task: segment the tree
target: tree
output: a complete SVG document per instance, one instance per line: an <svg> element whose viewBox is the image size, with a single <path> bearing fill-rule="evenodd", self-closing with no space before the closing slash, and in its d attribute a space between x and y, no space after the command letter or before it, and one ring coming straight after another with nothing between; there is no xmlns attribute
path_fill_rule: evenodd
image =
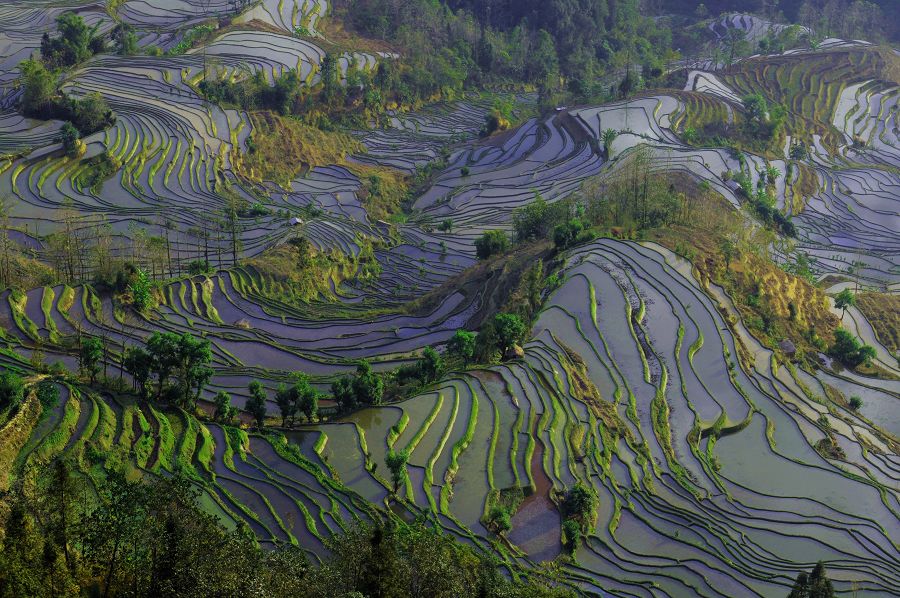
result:
<svg viewBox="0 0 900 598"><path fill-rule="evenodd" d="M860 344L862 343L848 331L842 328L838 328L834 333L835 341L829 349L828 354L843 363L849 367L854 368L863 364L869 364L877 355L876 350L872 346Z"/></svg>
<svg viewBox="0 0 900 598"><path fill-rule="evenodd" d="M319 393L316 389L309 385L308 384L301 394L299 400L299 409L305 416L308 422L312 423L317 416L318 412L319 397Z"/></svg>
<svg viewBox="0 0 900 598"><path fill-rule="evenodd" d="M112 36L116 44L116 50L119 55L126 56L134 55L138 52L137 39L132 26L126 23L121 22L113 29Z"/></svg>
<svg viewBox="0 0 900 598"><path fill-rule="evenodd" d="M497 532L501 534L507 532L512 529L512 525L509 510L499 505L494 505L491 509L488 516L488 522L493 525Z"/></svg>
<svg viewBox="0 0 900 598"><path fill-rule="evenodd" d="M737 242L732 237L728 236L722 236L719 240L719 249L725 262L725 269L728 270L733 259L739 255Z"/></svg>
<svg viewBox="0 0 900 598"><path fill-rule="evenodd" d="M282 427L287 426L287 421L295 416L298 408L296 393L296 388L293 386L289 387L283 383L278 386L276 391L275 398L276 403L279 408L282 420Z"/></svg>
<svg viewBox="0 0 900 598"><path fill-rule="evenodd" d="M245 408L255 420L257 428L260 429L264 426L267 410L266 401L266 393L261 383L256 380L252 380L248 387L250 396L245 405Z"/></svg>
<svg viewBox="0 0 900 598"><path fill-rule="evenodd" d="M391 474L393 485L393 493L397 493L401 484L405 482L407 478L407 464L409 456L408 452L404 450L397 452L390 448L386 456L386 464Z"/></svg>
<svg viewBox="0 0 900 598"><path fill-rule="evenodd" d="M476 254L479 259L486 259L494 255L503 253L509 249L509 238L503 231L497 230L490 230L484 232L479 238L475 240Z"/></svg>
<svg viewBox="0 0 900 598"><path fill-rule="evenodd" d="M236 409L231 404L231 398L230 394L224 391L218 391L213 399L214 409L214 413L213 417L215 421L221 421L225 423L230 423L236 414Z"/></svg>
<svg viewBox="0 0 900 598"><path fill-rule="evenodd" d="M73 123L84 136L100 131L115 122L115 115L99 92L93 92L78 100L68 98L69 110Z"/></svg>
<svg viewBox="0 0 900 598"><path fill-rule="evenodd" d="M849 288L845 288L838 293L835 297L835 307L842 310L844 314L849 307L855 306L856 302L856 298L853 292Z"/></svg>
<svg viewBox="0 0 900 598"><path fill-rule="evenodd" d="M525 336L527 332L526 325L518 315L506 313L497 313L493 319L493 323L497 338L498 347L504 355L509 351L512 346L520 342Z"/></svg>
<svg viewBox="0 0 900 598"><path fill-rule="evenodd" d="M144 311L150 305L152 285L145 271L139 268L135 272L134 278L128 286L128 290L131 296L132 303L136 310L140 312Z"/></svg>
<svg viewBox="0 0 900 598"><path fill-rule="evenodd" d="M24 115L35 116L45 116L52 104L57 91L56 86L56 78L40 61L29 59L20 63L20 70L22 74L24 92L22 98L22 107Z"/></svg>
<svg viewBox="0 0 900 598"><path fill-rule="evenodd" d="M367 405L377 405L381 404L384 388L384 383L381 377L373 371L370 364L367 360L363 360L358 364L356 375L353 381L353 386L356 402Z"/></svg>
<svg viewBox="0 0 900 598"><path fill-rule="evenodd" d="M426 347L417 365L419 376L423 383L427 384L435 381L444 373L444 364L441 356L433 347Z"/></svg>
<svg viewBox="0 0 900 598"><path fill-rule="evenodd" d="M162 333L154 332L147 341L146 347L151 359L151 370L157 379L157 385L156 400L160 400L164 389L173 371L180 364L179 345L180 338L176 333L166 332Z"/></svg>
<svg viewBox="0 0 900 598"><path fill-rule="evenodd" d="M800 572L793 586L788 598L809 598L809 578L807 572Z"/></svg>
<svg viewBox="0 0 900 598"><path fill-rule="evenodd" d="M179 382L174 402L180 407L187 410L193 410L205 386L213 376L214 372L208 365L211 361L212 357L209 340L196 338L189 333L185 333L178 339L177 352L177 362L174 373Z"/></svg>
<svg viewBox="0 0 900 598"><path fill-rule="evenodd" d="M575 485L567 490L563 504L563 508L567 519L574 519L579 521L583 530L587 532L591 531L596 514L597 500L596 494L587 486L581 482L577 482Z"/></svg>
<svg viewBox="0 0 900 598"><path fill-rule="evenodd" d="M581 527L578 522L572 519L567 519L563 522L562 529L565 540L565 545L569 550L573 555L581 539L582 533Z"/></svg>
<svg viewBox="0 0 900 598"><path fill-rule="evenodd" d="M577 218L573 218L567 222L559 224L554 228L553 235L554 243L557 249L562 250L572 246L577 242L584 227L581 221Z"/></svg>
<svg viewBox="0 0 900 598"><path fill-rule="evenodd" d="M857 411L862 407L863 403L862 399L858 396L852 396L849 401L850 408L855 411Z"/></svg>
<svg viewBox="0 0 900 598"><path fill-rule="evenodd" d="M9 409L11 411L17 408L24 398L24 391L25 385L23 380L19 375L14 372L7 370L0 373L0 411Z"/></svg>
<svg viewBox="0 0 900 598"><path fill-rule="evenodd" d="M476 334L465 330L460 329L456 331L453 337L448 341L447 348L448 355L461 359L466 367L474 355L476 343Z"/></svg>
<svg viewBox="0 0 900 598"><path fill-rule="evenodd" d="M610 156L611 148L612 144L618 135L618 132L614 129L608 128L603 131L602 138L604 149L607 158L608 160Z"/></svg>
<svg viewBox="0 0 900 598"><path fill-rule="evenodd" d="M321 64L321 79L323 87L323 98L327 104L335 100L342 90L340 86L338 61L332 52L326 52Z"/></svg>
<svg viewBox="0 0 900 598"><path fill-rule="evenodd" d="M548 221L549 205L539 193L535 192L535 199L521 207L514 209L512 213L512 223L516 241L520 242L544 238L552 226Z"/></svg>
<svg viewBox="0 0 900 598"><path fill-rule="evenodd" d="M350 411L356 407L356 394L353 385L353 380L348 376L343 376L331 384L331 389L334 400L337 404L342 412L346 412Z"/></svg>
<svg viewBox="0 0 900 598"><path fill-rule="evenodd" d="M97 374L100 372L100 363L104 354L104 348L102 340L93 336L82 339L79 352L79 368L82 373L88 375L91 384L95 383Z"/></svg>
<svg viewBox="0 0 900 598"><path fill-rule="evenodd" d="M76 127L70 122L63 123L61 130L61 139L66 156L72 158L77 157L80 152L81 145L79 141L80 139L80 134Z"/></svg>
<svg viewBox="0 0 900 598"><path fill-rule="evenodd" d="M787 598L835 598L835 593L832 583L827 579L825 569L823 564L820 560L814 567L811 573L808 575L804 572L800 572L790 593Z"/></svg>
<svg viewBox="0 0 900 598"><path fill-rule="evenodd" d="M41 55L45 63L52 68L72 66L84 61L93 54L103 49L103 40L95 35L100 24L92 28L87 25L82 17L73 12L65 12L56 18L58 36L52 37L46 32L43 37L41 43Z"/></svg>
<svg viewBox="0 0 900 598"><path fill-rule="evenodd" d="M153 364L153 359L149 352L139 347L132 347L127 350L123 363L123 367L132 377L134 383L139 391L141 398L147 398L147 384L151 375Z"/></svg>

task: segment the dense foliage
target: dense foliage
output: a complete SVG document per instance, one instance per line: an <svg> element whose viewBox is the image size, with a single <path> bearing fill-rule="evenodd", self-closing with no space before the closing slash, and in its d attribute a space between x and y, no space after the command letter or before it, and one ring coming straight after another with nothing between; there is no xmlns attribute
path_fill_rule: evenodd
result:
<svg viewBox="0 0 900 598"><path fill-rule="evenodd" d="M564 86L577 95L587 97L608 91L596 77L603 71L641 72L658 75L671 42L670 32L642 13L639 0L528 0L517 2L506 0L451 0L447 3L419 0L411 3L398 0L344 0L337 3L338 10L362 33L391 42L403 49L405 63L396 75L394 91L404 98L426 98L438 93L454 92L474 83L513 81L535 84L548 98Z"/></svg>
<svg viewBox="0 0 900 598"><path fill-rule="evenodd" d="M217 519L197 508L198 493L187 479L179 477L132 481L113 471L93 483L76 472L73 462L60 458L26 475L7 497L0 554L0 596L79 596L84 594L110 596L389 596L401 598L416 596L482 596L563 597L573 593L539 584L510 583L500 574L492 560L446 535L418 523L409 525L398 523L362 525L326 541L332 556L320 567L310 567L304 551L289 544L271 549L261 549L247 528L230 532L221 527Z"/></svg>

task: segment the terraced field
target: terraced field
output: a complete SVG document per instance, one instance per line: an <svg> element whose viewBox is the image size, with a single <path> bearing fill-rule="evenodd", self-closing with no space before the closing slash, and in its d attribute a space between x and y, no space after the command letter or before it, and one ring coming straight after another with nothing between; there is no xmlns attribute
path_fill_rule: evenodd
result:
<svg viewBox="0 0 900 598"><path fill-rule="evenodd" d="M857 42L827 41L817 49L749 59L727 69L687 71L685 89L646 92L626 101L561 110L482 142L476 139L492 101L478 95L391 116L384 128L356 133L366 151L350 157L350 165L390 167L410 174L441 157L446 159L401 225L370 218L361 179L346 164L314 168L281 189L273 181L250 182L236 173L253 126L247 113L219 108L200 97L194 87L210 63L225 78L263 73L270 82L291 68L315 86L323 52L316 43L316 22L328 13L322 1L263 0L232 21L266 23L266 27L229 29L181 55L93 58L68 76L64 89L76 96L99 90L119 116L113 128L87 138L87 159L108 152L122 167L99 189L79 185L83 162L60 156L56 124L0 114L0 191L13 199L10 216L38 257L47 255L40 239L75 211L85 229L106 221L120 237L172 232L169 250L184 259L212 254L215 273L171 280L155 290L156 305L142 314L122 310L90 285L41 287L0 293L0 367L30 373L34 352L78 370L70 340L85 334L108 342L108 376L120 376L122 353L158 331L191 334L211 340L213 377L201 400L225 389L243 409L250 380L262 380L275 414L274 388L300 370L323 389L366 357L379 372L409 361L426 346L442 347L459 328L474 328L490 298L487 290L446 292L426 311L407 306L476 263L473 241L487 229L511 230L512 212L540 194L550 203L571 196L590 177L614 175L638 145L651 148L651 169L707 182L736 209L747 201L728 172L743 172L755 187L770 166L778 169L776 206L797 223L799 248L810 256L817 277L839 274L881 291L897 291L900 186L897 118L900 81L889 79L888 56ZM798 572L824 560L837 591L869 596L895 595L900 584L900 423L896 417L900 383L843 372L799 369L760 344L747 330L726 292L697 277L690 262L653 243L598 239L559 255L558 287L545 293L522 357L492 366L451 372L416 396L335 419L332 403L323 402L320 422L268 435L198 419L192 414L74 385L61 385L60 405L42 417L16 459L18 468L64 453L77 457L93 475L121 467L135 477L184 473L202 492L202 505L229 526L249 527L263 545L298 544L315 559L324 555L323 539L361 519L422 516L459 538L493 552L513 575L558 557L563 581L602 596L785 596ZM712 117L733 122L746 94L757 91L785 104L808 129L789 129L795 139L809 135L809 157L773 156L685 143L685 127ZM378 262L376 277L333 275L329 292L310 301L291 301L290 286L263 274L247 261L300 234L322 251ZM185 30L232 6L212 0L205 15L191 1L127 0L116 15L136 27L143 46L176 47ZM0 30L17 40L0 59L0 78L15 79L14 66L53 21L44 3L21 0L14 10L0 9ZM272 210L241 229L243 248L234 265L227 239L213 235L204 248L187 230L203 228L222 205L224 188ZM578 481L592 488L599 499L596 525L567 559L561 541L560 497ZM845 326L877 349L877 363L889 374L900 375L896 362L858 309L842 314ZM518 490L525 496L504 539L488 529L487 516L500 495ZM409 478L394 498L385 460L389 449L409 452ZM730 17L711 24L714 34L738 26L758 37L767 25L754 18ZM340 64L370 67L391 57L347 53ZM88 3L78 8L108 26L107 13ZM864 407L853 411L841 397L862 396ZM823 441L842 450L843 458L823 455ZM823 67L829 60L847 70L829 74ZM609 128L618 134L605 150L603 136ZM435 230L448 219L453 231Z"/></svg>

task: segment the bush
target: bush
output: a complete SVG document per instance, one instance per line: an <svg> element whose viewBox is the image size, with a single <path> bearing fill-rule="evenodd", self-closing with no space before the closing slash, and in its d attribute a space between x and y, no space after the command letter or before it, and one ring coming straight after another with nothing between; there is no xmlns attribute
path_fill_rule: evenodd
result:
<svg viewBox="0 0 900 598"><path fill-rule="evenodd" d="M553 237L554 243L557 248L561 250L573 246L578 240L580 235L584 228L582 222L578 219L573 219L565 223L559 224L554 228Z"/></svg>
<svg viewBox="0 0 900 598"><path fill-rule="evenodd" d="M475 242L476 254L479 259L486 259L492 256L506 252L509 248L509 238L503 231L495 230L491 230L483 233Z"/></svg>
<svg viewBox="0 0 900 598"><path fill-rule="evenodd" d="M96 35L97 27L89 28L83 18L73 12L66 12L56 18L58 35L52 38L48 33L44 33L41 42L41 55L43 60L49 67L54 68L73 66L86 60L94 54L104 50L105 44L102 38Z"/></svg>
<svg viewBox="0 0 900 598"><path fill-rule="evenodd" d="M581 527L574 519L568 519L563 522L562 528L564 544L570 553L574 553L581 539Z"/></svg>
<svg viewBox="0 0 900 598"><path fill-rule="evenodd" d="M63 123L61 130L61 139L65 153L67 156L72 158L77 157L80 151L81 144L79 142L80 134L76 127L70 122Z"/></svg>
<svg viewBox="0 0 900 598"><path fill-rule="evenodd" d="M834 332L835 341L829 349L828 354L849 367L854 368L865 363L867 366L876 355L875 348L863 344L849 332L843 328L839 328Z"/></svg>
<svg viewBox="0 0 900 598"><path fill-rule="evenodd" d="M16 409L23 399L25 385L23 379L16 373L10 371L0 372L0 410L4 410L8 409L12 410Z"/></svg>
<svg viewBox="0 0 900 598"><path fill-rule="evenodd" d="M112 154L105 152L92 158L85 163L85 168L80 171L75 178L75 182L78 187L82 189L87 188L93 193L98 194L102 189L104 182L116 174L121 167L120 161Z"/></svg>

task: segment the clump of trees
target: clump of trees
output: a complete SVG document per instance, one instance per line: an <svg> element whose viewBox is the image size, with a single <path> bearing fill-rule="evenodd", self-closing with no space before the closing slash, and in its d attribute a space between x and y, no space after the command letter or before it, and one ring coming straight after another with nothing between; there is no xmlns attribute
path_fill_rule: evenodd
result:
<svg viewBox="0 0 900 598"><path fill-rule="evenodd" d="M42 62L30 58L19 65L22 75L23 92L21 106L23 114L30 117L44 119L56 119L70 122L82 138L112 125L115 121L115 115L101 95L96 92L89 94L82 98L71 97L59 91L57 84L57 76L48 70Z"/></svg>
<svg viewBox="0 0 900 598"><path fill-rule="evenodd" d="M525 340L528 332L528 326L522 317L513 313L501 312L496 314L483 325L477 336L474 352L479 361L488 363L494 361L498 354L501 359L512 357L512 349Z"/></svg>
<svg viewBox="0 0 900 598"><path fill-rule="evenodd" d="M488 230L475 240L476 256L482 260L504 253L509 250L510 244L508 235L504 232L500 230Z"/></svg>
<svg viewBox="0 0 900 598"><path fill-rule="evenodd" d="M764 96L758 93L745 96L743 100L745 115L743 126L744 133L749 137L767 144L778 136L781 132L787 112L786 108L780 104L769 105Z"/></svg>
<svg viewBox="0 0 900 598"><path fill-rule="evenodd" d="M89 27L81 16L70 11L57 16L57 34L53 37L48 31L43 34L41 42L41 58L50 69L70 67L85 61L92 56L105 50L105 41L102 36L98 35L99 23L93 27Z"/></svg>
<svg viewBox="0 0 900 598"><path fill-rule="evenodd" d="M564 545L573 553L576 549L583 535L590 534L593 530L596 520L597 497L593 490L581 482L577 483L566 491L562 504Z"/></svg>
<svg viewBox="0 0 900 598"><path fill-rule="evenodd" d="M380 405L384 396L384 381L381 375L373 371L370 363L366 360L362 360L357 366L356 374L352 376L343 376L333 383L331 388L333 396L340 410L345 412L350 411L361 405L363 406Z"/></svg>
<svg viewBox="0 0 900 598"><path fill-rule="evenodd" d="M857 338L844 328L837 328L834 333L834 343L828 348L828 354L842 363L847 366L853 368L863 365L869 365L872 359L876 358L876 351L874 347L861 343Z"/></svg>
<svg viewBox="0 0 900 598"><path fill-rule="evenodd" d="M65 596L89 593L112 596L203 595L211 588L226 595L245 595L261 592L267 595L305 595L309 564L302 550L289 545L272 550L261 550L248 530L226 531L215 517L200 510L197 505L198 493L185 477L152 477L152 482L130 481L114 470L91 482L76 470L75 463L60 457L47 465L27 472L33 483L16 485L7 497L8 513L5 517L0 556L0 588L5 596Z"/></svg>
<svg viewBox="0 0 900 598"><path fill-rule="evenodd" d="M834 598L836 595L831 581L827 578L825 568L821 560L814 567L810 574L803 572L799 573L794 585L787 598Z"/></svg>
<svg viewBox="0 0 900 598"><path fill-rule="evenodd" d="M394 520L362 524L326 539L328 556L320 566L311 566L303 550L289 543L261 549L246 524L228 532L214 516L200 510L196 486L180 475L132 481L114 470L90 479L76 471L75 463L61 457L47 465L29 470L24 477L34 483L15 485L5 497L4 533L0 535L0 592L10 596L128 595L137 597L222 595L227 596L394 596L404 598L419 596L482 596L486 598L574 598L572 591L543 583L534 575L526 582L509 582L491 557L421 522L407 524Z"/></svg>
<svg viewBox="0 0 900 598"><path fill-rule="evenodd" d="M20 65L23 90L21 104L22 112L27 116L44 119L68 120L83 138L115 123L115 115L100 94L93 93L81 98L72 98L59 91L57 70L73 67L106 48L104 39L97 35L97 27L88 27L81 16L68 12L57 17L57 35L44 34L41 44L41 58L24 60ZM65 136L69 145L66 152L74 156L73 149L76 145L69 130Z"/></svg>
<svg viewBox="0 0 900 598"><path fill-rule="evenodd" d="M279 408L282 419L282 426L294 426L297 414L303 414L308 422L312 423L318 413L319 403L322 398L322 394L316 388L311 385L309 378L306 374L298 372L293 375L293 384L280 384L276 392L275 401Z"/></svg>
<svg viewBox="0 0 900 598"><path fill-rule="evenodd" d="M17 410L24 398L25 383L21 376L10 370L0 372L0 413L11 413Z"/></svg>
<svg viewBox="0 0 900 598"><path fill-rule="evenodd" d="M189 332L181 335L169 332L155 332L148 339L144 347L131 347L126 350L122 366L132 377L134 385L143 399L149 398L154 383L153 399L157 401L166 401L180 408L190 411L195 409L201 393L213 375L213 370L209 367L212 357L209 340L193 337Z"/></svg>

